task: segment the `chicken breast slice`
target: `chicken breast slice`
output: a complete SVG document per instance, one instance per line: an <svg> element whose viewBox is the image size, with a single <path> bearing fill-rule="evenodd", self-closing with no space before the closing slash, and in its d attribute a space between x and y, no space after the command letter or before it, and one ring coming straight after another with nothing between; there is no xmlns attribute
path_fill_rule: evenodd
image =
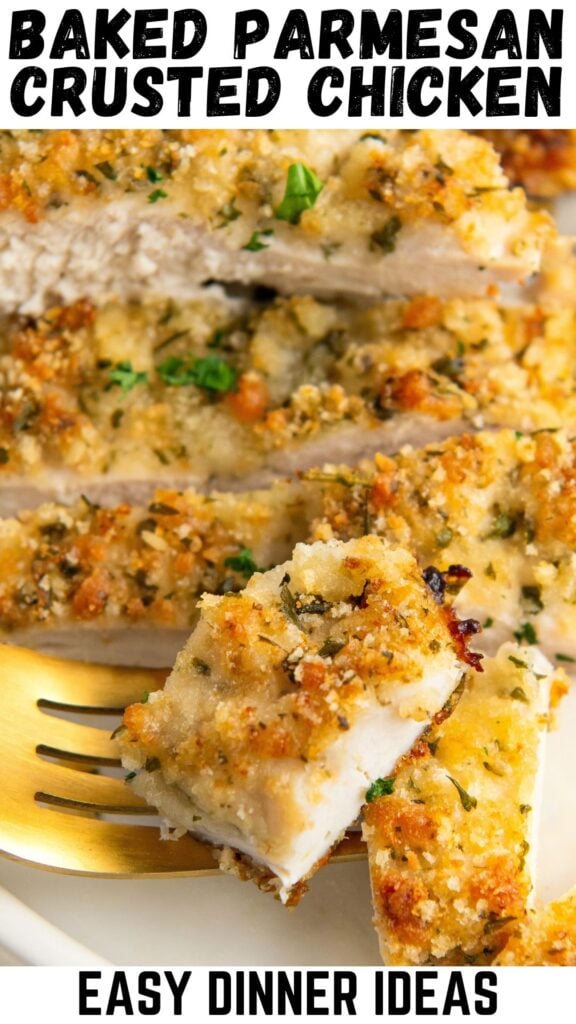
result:
<svg viewBox="0 0 576 1024"><path fill-rule="evenodd" d="M129 784L176 827L186 829L225 849L224 864L240 861L264 887L277 890L284 901L297 898L303 884L358 815L368 786L382 773L388 773L448 698L463 673L461 657L469 657L457 639L457 625L438 605L409 552L373 536L346 543L335 542L296 546L291 560L264 574L255 574L241 594L202 598L200 618L163 691L126 710L120 742L124 767L137 774Z"/></svg>
<svg viewBox="0 0 576 1024"><path fill-rule="evenodd" d="M567 893L564 897L530 913L525 920L514 928L506 944L494 962L497 966L576 966L576 887Z"/></svg>
<svg viewBox="0 0 576 1024"><path fill-rule="evenodd" d="M491 300L444 300L424 295L409 301L390 300L364 308L300 297L261 303L227 297L220 288L209 288L189 303L110 304L98 309L85 302L49 310L37 321L7 318L0 329L0 514L6 516L48 500L75 501L81 493L97 504L146 503L157 486L248 489L268 484L276 477L335 460L354 464L378 451L393 452L408 444L421 445L485 425L530 430L576 426L576 395L573 370L576 311L568 305L506 308Z"/></svg>
<svg viewBox="0 0 576 1024"><path fill-rule="evenodd" d="M537 650L506 643L494 658L484 661L484 673L467 675L451 714L441 714L412 752L403 759L392 777L378 782L369 790L363 829L368 848L376 923L384 962L395 965L489 962L525 917L533 891L534 849L550 689L553 678L553 668Z"/></svg>
<svg viewBox="0 0 576 1024"><path fill-rule="evenodd" d="M204 494L159 488L146 506L126 503L103 509L83 500L70 507L51 503L0 522L0 636L4 640L71 657L90 657L94 660L169 668L195 618L197 600L203 592L220 593L240 589L252 573L288 559L295 543L312 540L351 539L373 532L412 549L436 588L437 597L484 625L480 645L491 652L516 633L523 642L539 644L551 660L576 664L575 560L576 446L561 431L525 435L504 431L466 435L422 449L406 448L394 458L380 455L355 469L332 464L264 491Z"/></svg>
<svg viewBox="0 0 576 1024"><path fill-rule="evenodd" d="M0 168L3 182L0 224L0 308L38 314L51 302L166 295L183 302L205 280L265 284L289 293L345 294L364 299L426 291L450 296L483 295L496 284L522 281L539 270L542 247L555 232L547 214L528 209L522 190L510 190L494 149L482 137L457 131L387 131L383 134L348 131L52 131L40 134L24 130L1 133Z"/></svg>

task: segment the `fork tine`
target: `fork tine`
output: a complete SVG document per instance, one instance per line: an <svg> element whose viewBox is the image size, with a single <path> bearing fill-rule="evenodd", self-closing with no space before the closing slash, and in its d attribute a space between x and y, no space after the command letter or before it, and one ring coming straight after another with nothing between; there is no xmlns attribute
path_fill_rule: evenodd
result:
<svg viewBox="0 0 576 1024"><path fill-rule="evenodd" d="M74 770L60 764L52 764L38 760L38 767L34 773L34 783L35 791L47 797L49 802L54 798L95 809L120 810L129 812L135 809L140 813L147 813L147 805L121 780Z"/></svg>
<svg viewBox="0 0 576 1024"><path fill-rule="evenodd" d="M70 760L107 765L116 765L120 764L118 750L108 730L72 722L50 715L43 715L40 730L44 742L37 747L38 752Z"/></svg>
<svg viewBox="0 0 576 1024"><path fill-rule="evenodd" d="M0 678L5 678L7 687L17 687L23 692L33 692L35 699L48 703L79 708L95 708L101 710L121 710L129 704L141 700L144 694L160 688L165 680L167 673L159 670L121 669L103 665L92 665L50 657L3 644L0 648Z"/></svg>

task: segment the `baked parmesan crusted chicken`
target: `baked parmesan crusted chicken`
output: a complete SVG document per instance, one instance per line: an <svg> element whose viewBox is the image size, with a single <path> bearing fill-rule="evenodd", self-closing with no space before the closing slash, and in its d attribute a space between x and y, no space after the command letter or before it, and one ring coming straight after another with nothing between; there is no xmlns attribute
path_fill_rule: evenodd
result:
<svg viewBox="0 0 576 1024"><path fill-rule="evenodd" d="M376 923L384 962L391 964L487 962L501 949L518 923L524 921L532 892L533 854L540 774L552 676L551 666L537 650L506 643L494 658L484 661L484 673L467 675L452 714L441 713L422 740L401 761L393 777L380 780L369 790L363 829L368 848Z"/></svg>
<svg viewBox="0 0 576 1024"><path fill-rule="evenodd" d="M406 443L420 445L484 425L533 430L564 425L576 429L576 389L573 370L576 345L575 309L532 306L505 308L490 300L468 301L418 297L408 301L389 300L363 309L299 296L262 305L228 297L214 287L191 303L111 304L97 310L86 302L51 309L38 319L8 318L0 327L0 514L7 515L45 500L67 500L83 493L94 503L146 502L155 486L249 488L267 483L274 477L336 459L353 464L377 451L396 451Z"/></svg>
<svg viewBox="0 0 576 1024"><path fill-rule="evenodd" d="M482 135L490 141L500 153L504 170L512 183L522 185L531 196L551 197L576 188L576 130L531 130L502 130L482 131Z"/></svg>
<svg viewBox="0 0 576 1024"><path fill-rule="evenodd" d="M163 690L126 710L120 740L123 763L135 776L130 784L175 827L191 831L223 849L222 866L254 877L263 887L279 891L283 900L297 899L304 881L313 873L360 811L367 788L380 774L388 774L448 698L461 677L464 659L478 665L478 656L468 653L463 637L471 632L438 605L411 553L380 538L366 537L347 543L296 545L292 560L264 574L255 574L242 594L202 598L200 620Z"/></svg>
<svg viewBox="0 0 576 1024"><path fill-rule="evenodd" d="M572 889L563 898L550 903L540 910L530 913L527 919L513 928L511 936L494 963L499 966L567 966L576 967L576 889Z"/></svg>
<svg viewBox="0 0 576 1024"><path fill-rule="evenodd" d="M289 558L295 543L309 540L352 539L372 532L413 549L436 589L438 599L453 602L462 615L479 619L485 628L480 642L490 650L515 633L525 643L541 645L551 659L576 660L576 572L574 563L576 508L576 449L563 433L544 432L531 436L504 431L461 436L423 449L405 449L394 458L379 456L355 470L333 466L306 472L301 479L276 483L269 491L204 495L160 488L145 506L127 503L100 509L84 499L70 507L50 503L0 522L0 633L2 639L55 653L127 664L170 666L194 620L197 599L202 593L238 590L256 569L266 569Z"/></svg>
<svg viewBox="0 0 576 1024"><path fill-rule="evenodd" d="M555 233L547 214L528 209L522 189L511 190L492 146L480 136L457 131L395 131L365 135L352 131L113 131L89 130L37 132L3 131L0 152L0 307L38 314L54 301L72 302L88 294L97 301L154 294L188 300L192 289L207 279L266 284L285 292L342 293L364 298L428 291L446 295L482 295L494 284L523 281L539 269L542 247Z"/></svg>

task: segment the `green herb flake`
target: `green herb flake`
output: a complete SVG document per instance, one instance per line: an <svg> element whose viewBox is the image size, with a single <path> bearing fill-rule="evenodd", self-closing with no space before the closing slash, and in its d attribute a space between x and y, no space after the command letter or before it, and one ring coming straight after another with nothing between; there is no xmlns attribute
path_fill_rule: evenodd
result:
<svg viewBox="0 0 576 1024"><path fill-rule="evenodd" d="M148 511L153 514L163 516L169 516L180 515L179 510L162 502L152 502L148 507Z"/></svg>
<svg viewBox="0 0 576 1024"><path fill-rule="evenodd" d="M160 761L156 756L152 758L148 758L145 763L145 770L150 773L159 770L161 766Z"/></svg>
<svg viewBox="0 0 576 1024"><path fill-rule="evenodd" d="M526 662L520 659L515 657L516 656L508 655L508 660L516 667L523 669L528 669L528 666Z"/></svg>
<svg viewBox="0 0 576 1024"><path fill-rule="evenodd" d="M537 585L527 585L522 587L521 592L522 598L522 602L526 610L530 614L536 614L544 609L544 605L541 596L541 587Z"/></svg>
<svg viewBox="0 0 576 1024"><path fill-rule="evenodd" d="M484 622L483 625L483 629L487 629L492 627L494 623L494 619L492 617L488 617Z"/></svg>
<svg viewBox="0 0 576 1024"><path fill-rule="evenodd" d="M320 657L332 657L336 655L346 646L346 642L328 637L319 649L318 653Z"/></svg>
<svg viewBox="0 0 576 1024"><path fill-rule="evenodd" d="M131 782L137 776L137 772L133 771L128 773L125 777L124 781L127 783Z"/></svg>
<svg viewBox="0 0 576 1024"><path fill-rule="evenodd" d="M283 583L280 588L280 596L283 612L290 621L300 629L301 629L296 601L289 588L287 583Z"/></svg>
<svg viewBox="0 0 576 1024"><path fill-rule="evenodd" d="M483 766L487 771L499 777L503 777L505 773L490 763L484 760Z"/></svg>
<svg viewBox="0 0 576 1024"><path fill-rule="evenodd" d="M532 811L532 806L529 804L524 803L519 805L519 810L522 815L526 815Z"/></svg>
<svg viewBox="0 0 576 1024"><path fill-rule="evenodd" d="M10 459L9 452L6 448L0 448L0 465L7 465Z"/></svg>
<svg viewBox="0 0 576 1024"><path fill-rule="evenodd" d="M146 171L147 177L150 183L155 184L159 183L164 181L164 177L162 173L152 166L147 166Z"/></svg>
<svg viewBox="0 0 576 1024"><path fill-rule="evenodd" d="M192 662L193 666L200 675L205 675L207 676L211 674L211 670L209 665L203 660L199 658L195 657Z"/></svg>
<svg viewBox="0 0 576 1024"><path fill-rule="evenodd" d="M198 358L191 362L174 356L167 359L157 367L157 372L164 384L171 387L180 387L192 385L214 392L227 392L233 389L236 383L237 377L236 371L221 357L213 356Z"/></svg>
<svg viewBox="0 0 576 1024"><path fill-rule="evenodd" d="M557 653L555 656L556 661L572 664L576 664L576 659L568 655L561 653Z"/></svg>
<svg viewBox="0 0 576 1024"><path fill-rule="evenodd" d="M113 181L117 180L118 175L115 169L111 163L107 161L102 162L98 163L94 166L103 176L109 180Z"/></svg>
<svg viewBox="0 0 576 1024"><path fill-rule="evenodd" d="M235 555L230 556L226 558L224 563L226 567L230 568L239 573L248 579L255 573L265 571L257 567L251 550L247 548L243 548Z"/></svg>
<svg viewBox="0 0 576 1024"><path fill-rule="evenodd" d="M484 924L484 933L488 935L517 920L516 916L506 916L508 917L496 918L491 918Z"/></svg>
<svg viewBox="0 0 576 1024"><path fill-rule="evenodd" d="M448 546L451 542L453 538L453 530L449 527L445 526L437 532L436 537L436 543L440 548L444 548Z"/></svg>
<svg viewBox="0 0 576 1024"><path fill-rule="evenodd" d="M130 361L121 361L114 366L109 372L109 386L120 386L123 395L127 395L134 387L148 383L148 374L143 371L135 371Z"/></svg>
<svg viewBox="0 0 576 1024"><path fill-rule="evenodd" d="M284 197L282 201L275 211L276 218L295 225L299 223L302 213L314 207L318 197L324 188L324 184L312 170L302 163L296 163L289 166Z"/></svg>
<svg viewBox="0 0 576 1024"><path fill-rule="evenodd" d="M162 189L157 189L149 194L148 199L149 204L155 204L160 200L168 198L168 194Z"/></svg>
<svg viewBox="0 0 576 1024"><path fill-rule="evenodd" d="M365 798L367 803L372 803L377 799L384 796L391 795L394 791L395 780L394 777L389 777L385 778L379 778L369 787Z"/></svg>
<svg viewBox="0 0 576 1024"><path fill-rule="evenodd" d="M263 231L254 231L248 243L243 248L245 251L256 252L269 248L269 245L264 244L261 240L262 237L269 237L275 233L271 230L267 230Z"/></svg>
<svg viewBox="0 0 576 1024"><path fill-rule="evenodd" d="M371 238L373 245L381 249L388 254L394 252L397 240L397 236L402 227L402 223L399 217L393 215L382 228L372 233Z"/></svg>
<svg viewBox="0 0 576 1024"><path fill-rule="evenodd" d="M528 704L530 703L529 699L526 693L522 687L516 686L510 693L510 697L515 700Z"/></svg>
<svg viewBox="0 0 576 1024"><path fill-rule="evenodd" d="M514 636L518 643L525 643L529 645L535 645L538 641L537 635L535 630L531 623L526 622L520 625L520 629L514 632Z"/></svg>
<svg viewBox="0 0 576 1024"><path fill-rule="evenodd" d="M196 386L209 391L220 392L229 392L234 388L237 378L237 372L223 359L215 355L197 359L194 364L193 368Z"/></svg>
<svg viewBox="0 0 576 1024"><path fill-rule="evenodd" d="M221 219L221 223L217 226L222 229L242 216L242 212L235 207L235 199L233 199L227 203L218 211L218 215Z"/></svg>
<svg viewBox="0 0 576 1024"><path fill-rule="evenodd" d="M465 811L469 812L472 809L477 807L477 799L466 791L457 780L450 776L447 777L457 790L462 805Z"/></svg>
<svg viewBox="0 0 576 1024"><path fill-rule="evenodd" d="M491 531L488 536L492 538L499 537L505 539L510 537L515 533L517 525L515 518L507 513L501 513L497 515L492 524Z"/></svg>
<svg viewBox="0 0 576 1024"><path fill-rule="evenodd" d="M485 568L484 573L488 578L495 579L497 574L491 561Z"/></svg>

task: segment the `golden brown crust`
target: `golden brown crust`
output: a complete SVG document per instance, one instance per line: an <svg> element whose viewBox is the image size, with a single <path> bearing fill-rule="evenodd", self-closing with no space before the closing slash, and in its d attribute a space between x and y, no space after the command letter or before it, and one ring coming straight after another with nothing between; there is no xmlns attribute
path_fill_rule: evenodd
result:
<svg viewBox="0 0 576 1024"><path fill-rule="evenodd" d="M496 658L485 662L485 674L469 676L460 699L446 720L433 724L414 752L401 760L394 774L393 793L376 798L366 806L364 831L368 843L376 921L385 962L396 964L415 964L432 961L448 963L487 961L501 948L518 920L523 921L532 884L528 866L531 834L532 798L536 783L549 682L547 662L512 644L503 647Z"/></svg>
<svg viewBox="0 0 576 1024"><path fill-rule="evenodd" d="M567 895L530 914L525 922L515 928L495 962L499 966L565 966L576 967L576 890L571 890Z"/></svg>

